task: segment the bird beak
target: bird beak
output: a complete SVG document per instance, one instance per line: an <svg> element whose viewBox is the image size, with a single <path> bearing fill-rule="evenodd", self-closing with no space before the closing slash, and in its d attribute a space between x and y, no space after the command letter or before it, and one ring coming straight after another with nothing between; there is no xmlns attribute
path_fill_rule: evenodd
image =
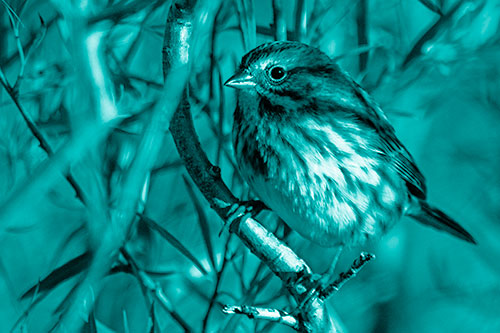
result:
<svg viewBox="0 0 500 333"><path fill-rule="evenodd" d="M255 78L246 71L242 71L237 73L228 79L224 84L226 86L238 89L244 89L251 88L256 86Z"/></svg>

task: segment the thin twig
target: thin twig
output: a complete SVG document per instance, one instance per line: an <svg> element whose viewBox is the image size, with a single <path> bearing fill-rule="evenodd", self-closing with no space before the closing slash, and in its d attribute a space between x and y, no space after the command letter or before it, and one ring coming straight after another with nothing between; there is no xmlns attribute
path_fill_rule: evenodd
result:
<svg viewBox="0 0 500 333"><path fill-rule="evenodd" d="M126 260L132 267L132 271L142 286L146 288L158 301L162 306L171 316L184 330L186 332L193 332L193 330L187 322L174 309L172 304L160 284L152 279L145 271L140 268L134 258L132 257L127 249L124 248L120 251Z"/></svg>
<svg viewBox="0 0 500 333"><path fill-rule="evenodd" d="M11 17L11 21L16 39L21 64L21 68L16 80L14 86L11 86L6 77L1 67L0 68L0 82L15 105L32 134L38 142L40 147L44 150L49 157L53 155L54 151L49 142L48 139L38 127L35 123L30 114L24 110L18 99L18 87L21 80L23 78L24 68L29 57L30 51L38 46L41 41L41 36L35 38L33 44L31 44L28 53L28 57L24 58L24 52L19 37L19 33L18 26L20 21L15 22L9 10L9 17ZM79 199L86 207L87 199L83 189L69 171L65 175L65 177L75 192L76 198ZM46 26L43 30L47 30ZM45 32L41 35L44 36Z"/></svg>
<svg viewBox="0 0 500 333"><path fill-rule="evenodd" d="M371 260L375 259L375 255L366 252L362 252L359 257L353 263L349 271L341 273L337 279L332 283L324 288L319 292L319 299L327 299L332 294L337 291L347 282L356 276L359 271Z"/></svg>
<svg viewBox="0 0 500 333"><path fill-rule="evenodd" d="M7 68L8 67L12 64L12 62L18 58L18 54L19 53L15 52L10 55L11 56L6 56L0 59L0 64ZM32 46L39 38L40 32L35 32L37 33L31 33L30 35L30 39L25 43L24 48L31 48ZM44 22L46 29L48 29L60 18L60 14L58 12L55 16Z"/></svg>
<svg viewBox="0 0 500 333"><path fill-rule="evenodd" d="M26 64L25 56L21 40L19 34L19 26L21 22L18 16L16 15L17 19L16 21L13 15L14 11L7 10L7 12L10 20L18 52L20 61L20 68L18 78L12 88L15 94L17 95L18 82L22 79L24 73L24 69Z"/></svg>
<svg viewBox="0 0 500 333"><path fill-rule="evenodd" d="M225 305L222 311L227 314L242 314L246 316L251 319L260 319L282 324L290 327L296 330L300 330L299 320L293 316L281 310L268 308L263 308L243 305L241 306L233 306Z"/></svg>
<svg viewBox="0 0 500 333"><path fill-rule="evenodd" d="M229 246L231 239L231 234L226 241L226 244L223 253L223 260L221 266L219 270L217 270L215 287L209 302L209 305L207 309L206 314L203 320L202 332L206 332L208 322L211 311L219 293L219 288L222 276L225 270L226 266L229 261L227 257Z"/></svg>
<svg viewBox="0 0 500 333"><path fill-rule="evenodd" d="M455 13L462 5L464 1L456 1L452 8L445 14L440 16L438 20L420 37L408 53L403 62L401 66L404 69L416 58L422 54L422 49L425 44L430 40L436 36L439 31L443 29L445 25L449 24L453 17Z"/></svg>

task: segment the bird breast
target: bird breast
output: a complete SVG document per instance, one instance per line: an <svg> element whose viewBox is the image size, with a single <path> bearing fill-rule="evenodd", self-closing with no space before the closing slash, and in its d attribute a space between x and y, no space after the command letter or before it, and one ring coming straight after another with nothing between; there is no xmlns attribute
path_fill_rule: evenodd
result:
<svg viewBox="0 0 500 333"><path fill-rule="evenodd" d="M384 170L383 161L375 154L363 147L363 138L357 132L333 122L325 122L309 117L300 121L285 122L256 117L250 121L246 119L239 121L234 127L234 147L241 174L261 200L284 220L293 229L305 237L323 246L358 243L366 239L381 233L402 215L397 211L395 203L402 201L393 185L398 182ZM253 112L244 112L243 117L251 117Z"/></svg>

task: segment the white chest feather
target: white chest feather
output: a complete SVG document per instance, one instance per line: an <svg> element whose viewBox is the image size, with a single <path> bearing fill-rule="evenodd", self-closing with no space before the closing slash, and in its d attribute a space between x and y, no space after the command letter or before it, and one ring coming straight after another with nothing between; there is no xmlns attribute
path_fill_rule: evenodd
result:
<svg viewBox="0 0 500 333"><path fill-rule="evenodd" d="M401 200L391 188L383 182L379 173L381 161L367 155L356 154L354 145L360 143L347 140L330 126L311 121L304 130L313 135L318 135L323 138L324 145L312 144L294 128L277 128L270 126L260 132L252 140L273 147L273 153L269 155L263 147L261 152L268 171L266 175L259 174L243 156L239 156L240 171L257 195L293 229L305 237L323 246L357 243L381 232L386 226L394 224L397 213L385 214L386 218L381 218L380 209L385 202L387 207L393 206L396 201ZM379 193L385 193L380 200L372 200Z"/></svg>

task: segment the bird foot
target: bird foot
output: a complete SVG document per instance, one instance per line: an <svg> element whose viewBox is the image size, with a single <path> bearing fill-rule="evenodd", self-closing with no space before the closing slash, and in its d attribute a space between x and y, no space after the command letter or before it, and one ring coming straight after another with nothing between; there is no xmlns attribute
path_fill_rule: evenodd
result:
<svg viewBox="0 0 500 333"><path fill-rule="evenodd" d="M258 200L250 200L246 201L240 201L230 206L226 214L227 218L224 225L219 232L219 237L228 225L230 229L233 228L233 224L238 221L241 221L247 218L257 216L261 211L265 209L269 209L262 201Z"/></svg>
<svg viewBox="0 0 500 333"><path fill-rule="evenodd" d="M318 294L320 289L322 285L321 280L322 282L322 275L318 274L308 274L299 278L295 283L300 286L302 290L297 289L302 296L300 301L296 309L291 313L296 313L299 309L303 308L306 303L307 303Z"/></svg>

